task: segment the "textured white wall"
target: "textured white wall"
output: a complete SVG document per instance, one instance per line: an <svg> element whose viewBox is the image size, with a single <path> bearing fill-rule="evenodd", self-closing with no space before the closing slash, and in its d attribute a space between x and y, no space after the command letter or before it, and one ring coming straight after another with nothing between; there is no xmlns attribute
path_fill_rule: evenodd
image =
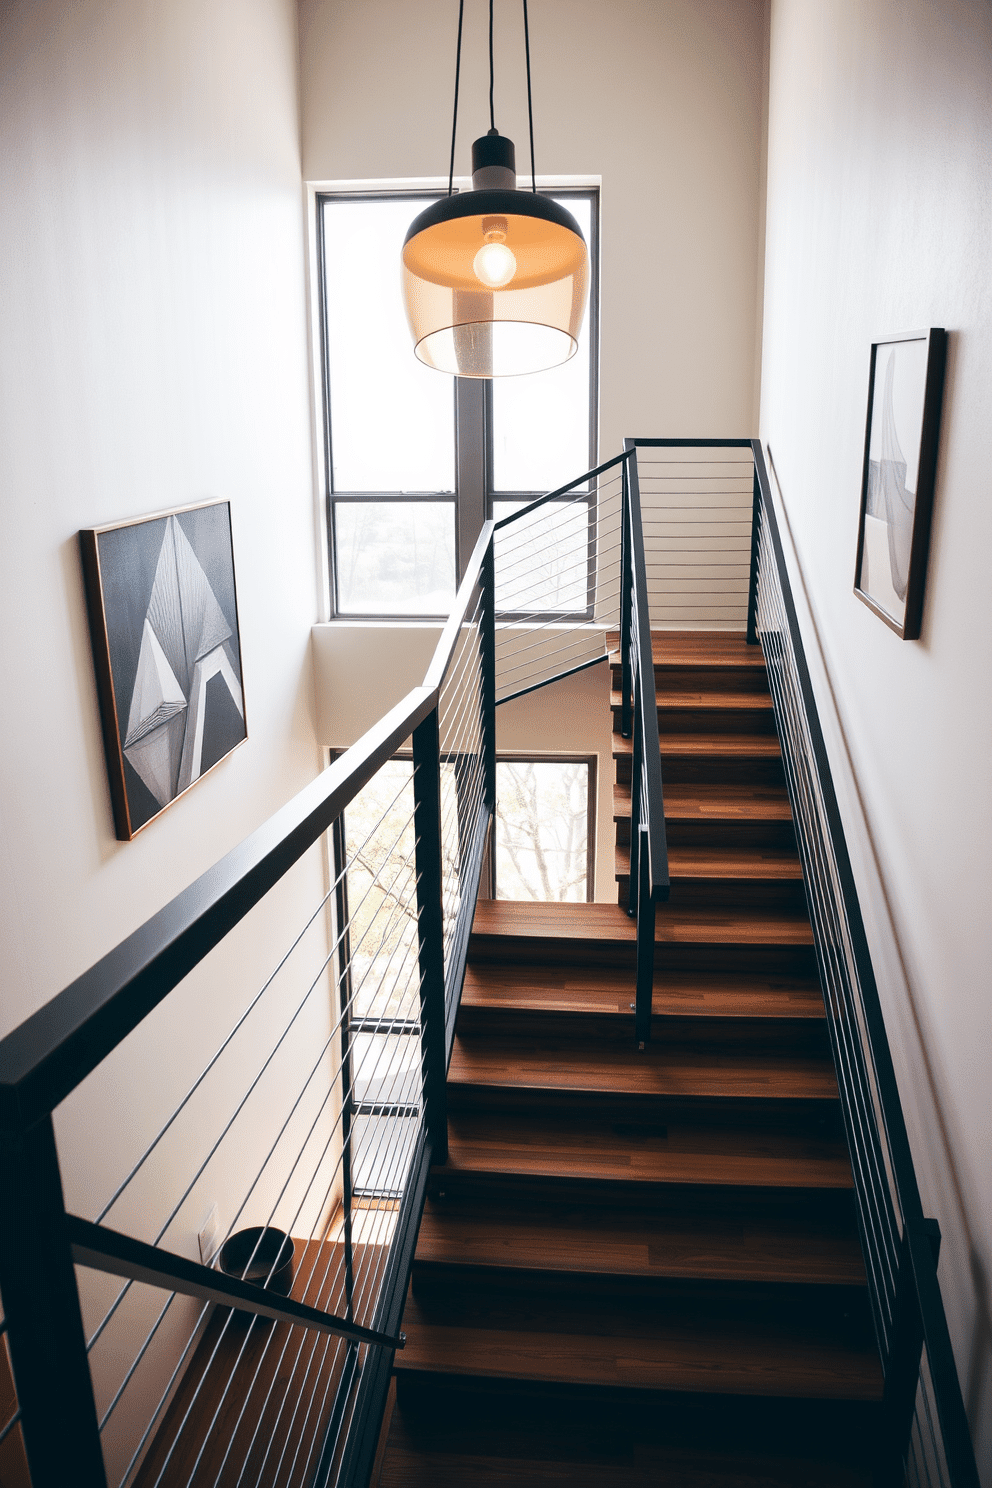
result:
<svg viewBox="0 0 992 1488"><path fill-rule="evenodd" d="M945 1230L940 1274L986 1481L992 1482L992 1331L988 1294L992 1252L992 1177L987 1057L992 1039L992 877L988 847L992 829L992 653L987 555L992 547L988 444L992 373L992 11L986 1L857 0L772 0L768 184L761 432L771 448L824 650L821 697L926 1207ZM852 596L870 341L889 332L933 325L948 328L949 352L923 634L918 642L901 641ZM831 721L830 676L839 714Z"/></svg>
<svg viewBox="0 0 992 1488"><path fill-rule="evenodd" d="M313 726L308 632L317 612L300 165L297 16L293 0L12 0L0 8L0 146L4 180L0 221L0 634L0 678L4 723L0 736L0 1028L4 1033L107 951L313 778L321 763ZM114 839L76 539L77 529L213 497L231 499L249 741L129 845ZM323 891L323 863L313 854L267 905L68 1102L58 1121L70 1204L89 1216L185 1087ZM232 1106L237 1080L224 1075L172 1148L155 1188L120 1223L145 1234L177 1174L189 1173L214 1120ZM265 1122L251 1111L237 1156L222 1163L184 1209L168 1243L195 1255L195 1233L212 1198L219 1198L225 1225ZM258 1041L239 1051L241 1081L273 1025L268 1016ZM306 1052L327 1022L327 999L319 999ZM127 1340L116 1360L97 1368L103 1402Z"/></svg>

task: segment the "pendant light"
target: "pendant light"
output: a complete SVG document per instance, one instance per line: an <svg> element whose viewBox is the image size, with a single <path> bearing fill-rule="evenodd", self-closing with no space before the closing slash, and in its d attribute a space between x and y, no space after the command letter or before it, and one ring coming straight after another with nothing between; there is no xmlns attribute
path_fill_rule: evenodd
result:
<svg viewBox="0 0 992 1488"><path fill-rule="evenodd" d="M531 158L531 191L517 189L514 143L496 130L494 111L493 0L489 6L490 131L472 144L472 191L454 194L453 183L464 0L460 0L448 196L426 208L411 224L402 253L405 300L417 358L433 369L463 377L489 378L543 371L567 361L576 351L587 295L588 255L582 232L571 212L536 191L527 0L523 4Z"/></svg>

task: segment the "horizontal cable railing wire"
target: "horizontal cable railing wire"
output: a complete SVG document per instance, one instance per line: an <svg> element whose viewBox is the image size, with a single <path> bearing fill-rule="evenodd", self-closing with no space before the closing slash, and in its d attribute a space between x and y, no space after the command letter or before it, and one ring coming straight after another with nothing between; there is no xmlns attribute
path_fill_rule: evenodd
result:
<svg viewBox="0 0 992 1488"><path fill-rule="evenodd" d="M750 440L637 439L648 604L653 628L706 629L746 629L751 561L754 487L754 463Z"/></svg>
<svg viewBox="0 0 992 1488"><path fill-rule="evenodd" d="M615 647L619 627L622 482L625 456L604 463L574 481L510 513L496 522L493 555L495 578L495 653L497 705L606 659Z"/></svg>
<svg viewBox="0 0 992 1488"><path fill-rule="evenodd" d="M883 1402L889 1481L918 1488L976 1488L979 1480L937 1277L939 1229L924 1217L862 917L806 660L761 445L754 442L756 480L753 583L749 609L751 624L764 652L802 864L842 1108L854 1176L861 1239L885 1384Z"/></svg>

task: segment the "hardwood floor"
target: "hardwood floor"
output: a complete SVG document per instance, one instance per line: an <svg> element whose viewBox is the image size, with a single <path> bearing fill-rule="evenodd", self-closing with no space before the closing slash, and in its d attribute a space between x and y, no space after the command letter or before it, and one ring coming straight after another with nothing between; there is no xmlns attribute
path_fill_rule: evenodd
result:
<svg viewBox="0 0 992 1488"><path fill-rule="evenodd" d="M448 1162L433 1170L404 1321L408 1347L396 1357L397 1396L379 1471L379 1488L441 1488L466 1483L742 1488L869 1484L881 1382L853 1208L852 1183L789 808L761 653L734 635L676 633L653 637L672 893L658 912L652 1042L638 1054L632 1036L634 926L627 913L631 745L614 732L617 905L479 902L448 1085L450 1141Z"/></svg>

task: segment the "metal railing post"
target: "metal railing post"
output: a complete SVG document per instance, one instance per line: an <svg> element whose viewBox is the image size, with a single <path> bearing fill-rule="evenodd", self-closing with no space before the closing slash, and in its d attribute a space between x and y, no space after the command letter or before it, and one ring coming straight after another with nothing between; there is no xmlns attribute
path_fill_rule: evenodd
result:
<svg viewBox="0 0 992 1488"><path fill-rule="evenodd" d="M354 1103L353 1070L351 1054L352 983L351 970L350 915L348 899L347 848L344 816L339 816L332 825L332 861L336 884L335 905L340 1023L342 1107L341 1115L343 1235L344 1253L346 1316L353 1321L354 1309L353 1210L353 1163L352 1140Z"/></svg>
<svg viewBox="0 0 992 1488"><path fill-rule="evenodd" d="M0 1150L0 1282L8 1328L8 1339L32 1488L106 1488L106 1478L52 1120L48 1114L26 1131L4 1136Z"/></svg>
<svg viewBox="0 0 992 1488"><path fill-rule="evenodd" d="M760 541L761 491L757 464L754 465L753 484L751 546L746 636L747 644L754 645L758 643L757 626L757 596Z"/></svg>
<svg viewBox="0 0 992 1488"><path fill-rule="evenodd" d="M444 946L442 897L443 883L440 784L440 744L437 704L413 733L415 858L417 883L421 1026L421 1051L426 1127L433 1163L444 1163L447 1153L446 1076L447 1072Z"/></svg>
<svg viewBox="0 0 992 1488"><path fill-rule="evenodd" d="M485 751L484 766L484 802L494 813L496 804L496 690L495 623L495 593L494 538L490 543L481 567L480 576L482 603L480 618L480 697L483 746Z"/></svg>
<svg viewBox="0 0 992 1488"><path fill-rule="evenodd" d="M631 657L632 635L632 578L630 530L630 498L628 462L624 461L622 477L620 596L621 709L621 737L630 738L632 729L632 676Z"/></svg>
<svg viewBox="0 0 992 1488"><path fill-rule="evenodd" d="M652 888L646 826L640 826L638 835L643 837L638 856L638 878L636 935L635 1037L639 1050L643 1051L651 1037L651 1027L655 948L656 904Z"/></svg>

